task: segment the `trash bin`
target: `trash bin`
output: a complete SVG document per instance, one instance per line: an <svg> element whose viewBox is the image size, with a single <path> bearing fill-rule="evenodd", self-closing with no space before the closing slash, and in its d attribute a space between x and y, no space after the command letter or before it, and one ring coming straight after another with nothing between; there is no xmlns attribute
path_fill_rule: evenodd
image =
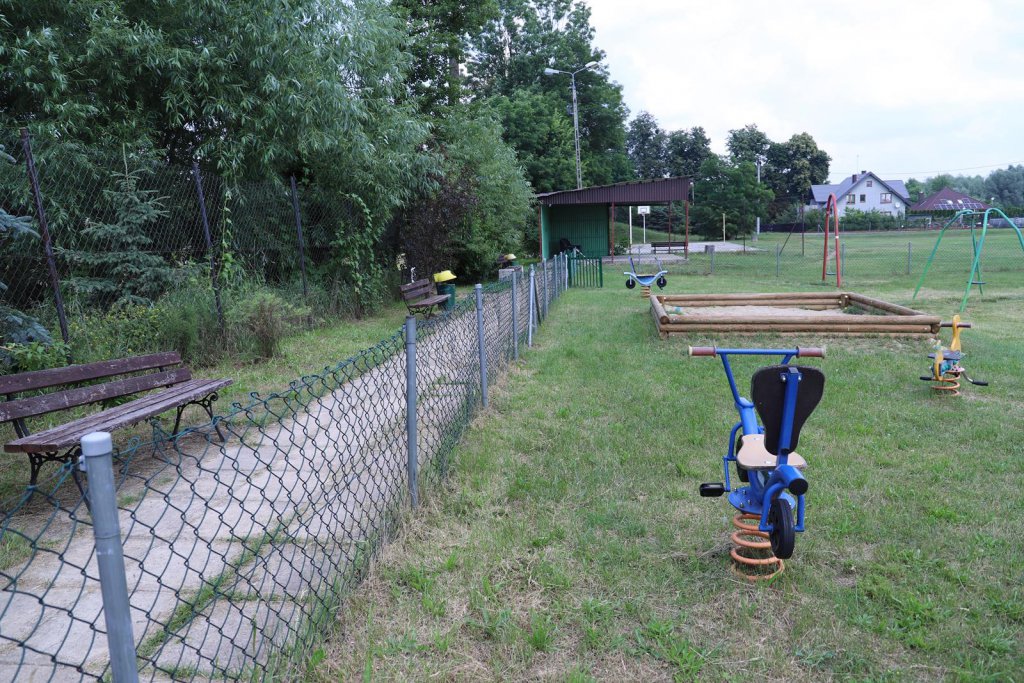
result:
<svg viewBox="0 0 1024 683"><path fill-rule="evenodd" d="M449 270L434 274L434 278L437 294L442 295L446 294L450 296L444 305L444 309L449 311L454 309L456 302L456 291L454 281L457 277Z"/></svg>

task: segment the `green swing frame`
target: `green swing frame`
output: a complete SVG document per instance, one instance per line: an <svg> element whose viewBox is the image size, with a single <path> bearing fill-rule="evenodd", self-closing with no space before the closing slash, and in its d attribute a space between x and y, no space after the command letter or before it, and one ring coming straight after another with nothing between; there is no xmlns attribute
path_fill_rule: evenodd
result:
<svg viewBox="0 0 1024 683"><path fill-rule="evenodd" d="M983 211L968 209L959 210L941 229L933 249L927 261L912 298L915 299L924 282L925 278L937 252L943 236L948 228L955 223L962 222L962 218L983 215L980 239L976 235L975 220L971 221L970 225L973 253L972 267L961 303L960 312L965 310L972 285L977 285L983 295L983 283L980 279L981 275L981 269L980 258L988 228L989 216L994 213L1002 217L1016 233L1023 252L1024 250L1024 236L1014 222L1004 213L1000 209L990 208Z"/></svg>

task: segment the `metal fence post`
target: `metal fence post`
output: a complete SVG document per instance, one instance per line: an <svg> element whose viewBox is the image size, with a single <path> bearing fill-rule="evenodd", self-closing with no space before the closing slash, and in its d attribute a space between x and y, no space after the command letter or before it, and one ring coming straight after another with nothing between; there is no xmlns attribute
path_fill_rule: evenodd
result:
<svg viewBox="0 0 1024 683"><path fill-rule="evenodd" d="M480 380L481 386L482 404L485 409L488 405L487 362L484 331L483 310L483 304L482 285L478 283L474 286L476 298L477 328L478 334L478 347L480 367Z"/></svg>
<svg viewBox="0 0 1024 683"><path fill-rule="evenodd" d="M907 275L910 275L912 271L912 243L908 240L907 251L907 267L906 271Z"/></svg>
<svg viewBox="0 0 1024 683"><path fill-rule="evenodd" d="M405 323L406 368L406 401L407 461L408 485L412 509L418 508L418 465L417 378L416 341L417 337L415 316L407 315Z"/></svg>
<svg viewBox="0 0 1024 683"><path fill-rule="evenodd" d="M304 300L308 305L308 290L306 268L304 250L304 241L302 229L301 213L296 181L294 175L290 175L290 182L291 194L297 234L297 238Z"/></svg>
<svg viewBox="0 0 1024 683"><path fill-rule="evenodd" d="M225 332L225 323L215 265L215 259L212 242L200 171L198 162L194 161L192 165L200 209L205 239L209 255L211 284L214 292L217 317L223 335Z"/></svg>
<svg viewBox="0 0 1024 683"><path fill-rule="evenodd" d="M62 338L65 344L69 344L69 335L65 309L60 288L51 238L35 165L31 149L31 143L28 128L22 128L20 132L23 149L26 159L26 169L35 205L40 235L42 239L57 315ZM68 363L72 360L69 354Z"/></svg>
<svg viewBox="0 0 1024 683"><path fill-rule="evenodd" d="M566 291L569 287L569 257L566 252L563 256L563 291Z"/></svg>
<svg viewBox="0 0 1024 683"><path fill-rule="evenodd" d="M534 325L535 309L535 267L531 263L529 277L529 285L528 292L529 296L528 335L528 347L532 347L532 342Z"/></svg>
<svg viewBox="0 0 1024 683"><path fill-rule="evenodd" d="M713 245L711 245L710 250L710 274L714 274L715 250Z"/></svg>
<svg viewBox="0 0 1024 683"><path fill-rule="evenodd" d="M113 470L111 434L104 432L93 432L81 438L81 449L84 462L83 469L87 472L89 508L92 518L104 613L112 674L115 683L138 682L138 673L118 514Z"/></svg>
<svg viewBox="0 0 1024 683"><path fill-rule="evenodd" d="M512 308L511 312L512 324L513 350L513 359L518 361L519 355L518 320L518 285L517 270L512 270L511 294Z"/></svg>
<svg viewBox="0 0 1024 683"><path fill-rule="evenodd" d="M780 276L780 271L781 249L781 245L777 244L776 247L776 277L779 278Z"/></svg>
<svg viewBox="0 0 1024 683"><path fill-rule="evenodd" d="M844 241L840 246L840 261L839 276L840 278L845 277L846 257L845 251L846 247L846 243Z"/></svg>

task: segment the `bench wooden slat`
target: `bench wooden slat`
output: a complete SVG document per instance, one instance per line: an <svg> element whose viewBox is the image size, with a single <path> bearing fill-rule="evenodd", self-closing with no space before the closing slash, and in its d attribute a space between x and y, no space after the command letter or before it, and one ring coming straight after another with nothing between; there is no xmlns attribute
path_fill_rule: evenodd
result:
<svg viewBox="0 0 1024 683"><path fill-rule="evenodd" d="M421 296L430 292L432 288L429 279L421 279L414 282L405 284L400 286L400 292L404 299Z"/></svg>
<svg viewBox="0 0 1024 683"><path fill-rule="evenodd" d="M400 286L400 293L410 313L425 309L429 317L432 307L443 305L451 296L447 294L434 294L430 281L426 278Z"/></svg>
<svg viewBox="0 0 1024 683"><path fill-rule="evenodd" d="M152 407L159 406L173 400L181 392L187 393L210 380L191 380L164 391L151 393L119 406L88 415L73 421L33 434L20 438L5 445L5 450L9 452L45 452L45 447L54 445L54 439L60 439L68 426L72 425L84 434L103 429L111 430L116 428L116 422L126 417L130 419L122 424L132 424L130 418L137 411L144 413ZM48 450L57 450L64 447L57 445ZM160 409L157 414L174 406ZM73 439L67 445L75 445Z"/></svg>
<svg viewBox="0 0 1024 683"><path fill-rule="evenodd" d="M156 368L176 366L182 362L177 352L164 352L121 359L110 360L51 369L0 376L0 395L8 395L66 384L74 383Z"/></svg>
<svg viewBox="0 0 1024 683"><path fill-rule="evenodd" d="M138 423L218 390L233 383L230 379L209 380L199 379L185 382L169 389L151 394L122 405L7 443L4 447L4 451L34 453L57 452L75 445L88 433L99 430L108 431Z"/></svg>
<svg viewBox="0 0 1024 683"><path fill-rule="evenodd" d="M191 379L191 371L187 368L179 368L174 370L147 374L110 382L71 389L13 401L0 402L0 423L16 419L42 415L153 389L182 383Z"/></svg>
<svg viewBox="0 0 1024 683"><path fill-rule="evenodd" d="M443 303L449 298L449 295L437 295L413 302L408 302L407 306L411 308L430 307Z"/></svg>

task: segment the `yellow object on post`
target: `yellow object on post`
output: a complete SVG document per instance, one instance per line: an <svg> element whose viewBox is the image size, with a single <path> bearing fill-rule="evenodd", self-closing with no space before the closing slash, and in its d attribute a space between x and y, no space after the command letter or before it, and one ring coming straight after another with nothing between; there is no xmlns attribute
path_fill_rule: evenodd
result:
<svg viewBox="0 0 1024 683"><path fill-rule="evenodd" d="M961 347L960 337L961 331L961 319L958 314L953 316L952 325L953 335L949 350L958 352L962 350Z"/></svg>
<svg viewBox="0 0 1024 683"><path fill-rule="evenodd" d="M451 281L456 279L456 275L450 270L445 270L440 272L433 275L434 283L443 283Z"/></svg>

